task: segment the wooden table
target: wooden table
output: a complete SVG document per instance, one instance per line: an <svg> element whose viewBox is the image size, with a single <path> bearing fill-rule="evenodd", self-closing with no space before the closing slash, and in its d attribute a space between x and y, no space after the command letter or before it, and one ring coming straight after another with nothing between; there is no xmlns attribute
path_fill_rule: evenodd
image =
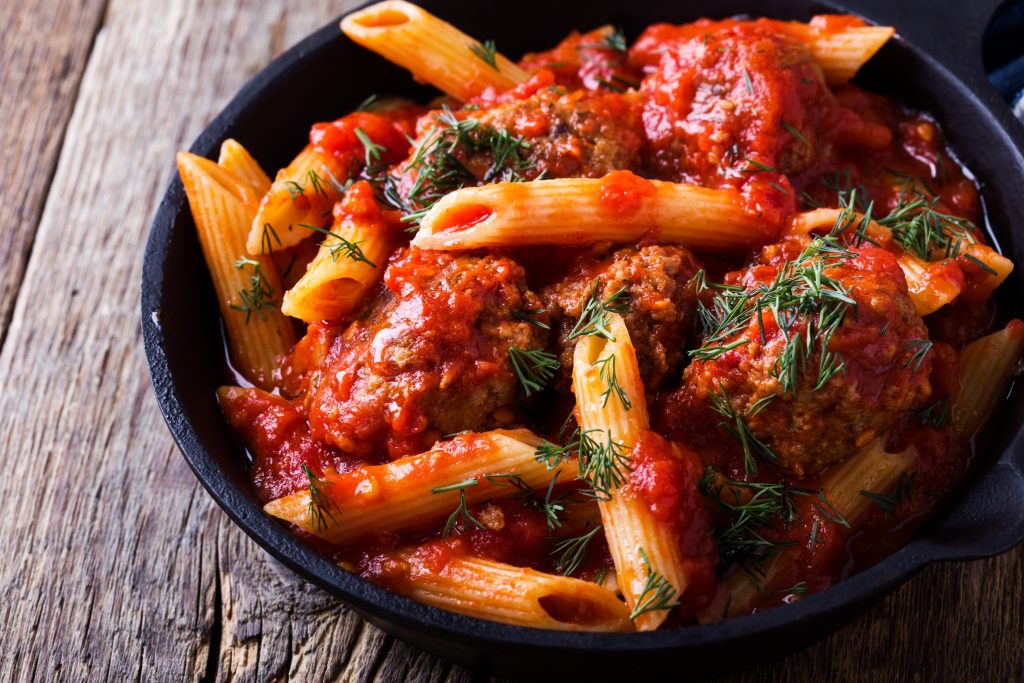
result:
<svg viewBox="0 0 1024 683"><path fill-rule="evenodd" d="M0 273L0 449L5 467L0 486L0 680L59 679L162 680L474 680L482 677L420 653L361 621L333 598L293 577L240 532L203 491L174 447L151 394L139 333L138 302L142 248L156 204L173 173L173 153L187 145L244 82L282 50L351 6L343 0L272 1L246 0L43 0L0 3ZM856 623L807 651L733 680L1007 680L1024 678L1024 549L995 559L930 568Z"/></svg>

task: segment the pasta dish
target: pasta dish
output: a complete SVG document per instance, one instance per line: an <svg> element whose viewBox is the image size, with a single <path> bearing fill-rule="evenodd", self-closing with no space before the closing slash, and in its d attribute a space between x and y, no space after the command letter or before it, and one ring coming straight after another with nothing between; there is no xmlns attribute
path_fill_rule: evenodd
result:
<svg viewBox="0 0 1024 683"><path fill-rule="evenodd" d="M375 95L334 121L312 123L308 145L272 179L238 141L226 140L216 161L180 152L177 163L219 303L236 385L218 389L220 409L249 454L252 486L264 509L320 553L367 580L424 603L482 619L549 629L629 631L716 621L772 608L827 588L897 550L969 475L975 438L1005 393L1024 347L1024 323L997 312L992 295L1014 267L987 242L977 185L946 145L935 119L848 82L895 32L848 16L818 16L806 23L757 18L651 25L632 41L611 25L571 35L553 49L510 61L491 40L478 40L411 3L389 0L350 14L340 23L343 34L440 91L428 104Z"/></svg>

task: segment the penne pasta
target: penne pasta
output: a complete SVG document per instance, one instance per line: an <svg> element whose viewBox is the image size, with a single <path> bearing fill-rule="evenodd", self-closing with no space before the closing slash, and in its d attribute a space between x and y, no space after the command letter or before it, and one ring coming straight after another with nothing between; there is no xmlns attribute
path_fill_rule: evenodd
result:
<svg viewBox="0 0 1024 683"><path fill-rule="evenodd" d="M337 319L354 311L372 287L380 281L388 257L396 245L395 228L390 224L374 200L372 188L363 182L353 186L346 194L345 199L337 204L334 211L335 219L313 260L302 277L284 296L282 310L285 314L308 322Z"/></svg>
<svg viewBox="0 0 1024 683"><path fill-rule="evenodd" d="M566 461L553 471L534 456L541 440L526 429L459 435L449 442L440 443L428 452L399 459L387 464L361 467L343 474L326 472L312 483L310 488L270 502L263 509L269 514L292 523L310 533L337 544L349 543L369 534L422 528L444 518L462 503L469 505L516 493L518 489L494 475L518 475L523 483L534 488L546 488L556 473L565 482L577 475L576 461Z"/></svg>
<svg viewBox="0 0 1024 683"><path fill-rule="evenodd" d="M957 398L952 407L951 424L958 437L965 442L973 438L1005 397L1006 389L1017 368L1024 350L1024 321L1012 320L1002 330L981 338L966 346L959 354L960 363L959 374L960 388Z"/></svg>
<svg viewBox="0 0 1024 683"><path fill-rule="evenodd" d="M348 169L342 168L334 157L308 145L287 167L279 171L270 189L263 197L248 233L246 247L250 255L270 254L274 249L292 247L312 235L315 231L303 226L321 226L329 216L334 203L340 199L342 193L334 181L343 182L348 178Z"/></svg>
<svg viewBox="0 0 1024 683"><path fill-rule="evenodd" d="M664 604L674 606L687 587L678 541L672 528L659 523L638 497L629 494L623 489L629 486L629 475L624 471L621 477L613 477L598 486L607 489L608 499L598 502L609 548L615 565L618 584L635 618L637 630L655 630L667 617L669 609L644 609L651 606L651 586L660 580L659 587L666 597ZM643 431L649 427L645 396L633 347L624 322L619 314L610 314L609 329L613 340L587 335L576 344L573 365L573 390L576 396L580 430L598 443L605 445L607 458L627 457ZM612 372L625 399L605 393L610 388ZM588 476L593 483L601 474L591 472ZM622 463L622 470L628 470L628 463Z"/></svg>
<svg viewBox="0 0 1024 683"><path fill-rule="evenodd" d="M854 77L859 70L895 33L895 28L884 26L866 26L862 27L848 27L836 32L820 32L808 30L805 40L813 57L821 68L827 82L832 85L845 83Z"/></svg>
<svg viewBox="0 0 1024 683"><path fill-rule="evenodd" d="M460 189L447 195L435 204L425 216L412 244L424 249L459 250L489 247L540 245L582 245L601 241L634 242L646 236L669 242L678 242L698 250L720 251L763 242L770 238L756 218L744 214L736 190L719 190L668 182L644 180L627 171L617 171L599 179L575 178L544 180L521 183L502 183Z"/></svg>
<svg viewBox="0 0 1024 683"><path fill-rule="evenodd" d="M530 75L493 49L493 44L485 45L416 5L399 0L386 0L349 14L341 21L341 29L353 41L410 71L417 80L431 84L452 97L464 101L482 93L486 89L506 90L526 80Z"/></svg>
<svg viewBox="0 0 1024 683"><path fill-rule="evenodd" d="M242 145L232 138L223 142L219 154L218 165L233 174L241 181L250 187L258 196L262 197L270 190L271 182L268 176L256 161Z"/></svg>
<svg viewBox="0 0 1024 683"><path fill-rule="evenodd" d="M481 558L454 555L427 545L417 550L394 553L382 561L388 584L398 592L423 603L472 617L527 627L574 631L632 631L628 608L613 592L593 582L551 574Z"/></svg>
<svg viewBox="0 0 1024 683"><path fill-rule="evenodd" d="M857 454L838 466L829 473L822 488L822 495L833 508L830 513L843 520L854 529L860 526L873 502L863 492L892 490L917 457L917 452L912 446L899 453L890 453L885 450L888 433L872 442ZM748 569L738 566L723 582L714 602L700 614L701 623L705 623L751 612L762 597L783 588L788 577L785 570L794 560L799 548L788 548L775 555L756 571L756 576Z"/></svg>
<svg viewBox="0 0 1024 683"><path fill-rule="evenodd" d="M279 311L277 299L281 294L280 282L270 257L245 258L245 236L256 209L257 192L223 168L211 161L183 151L177 155L178 169L188 197L203 253L212 278L227 334L230 354L237 369L250 381L263 389L272 389L279 360L296 341L291 322Z"/></svg>

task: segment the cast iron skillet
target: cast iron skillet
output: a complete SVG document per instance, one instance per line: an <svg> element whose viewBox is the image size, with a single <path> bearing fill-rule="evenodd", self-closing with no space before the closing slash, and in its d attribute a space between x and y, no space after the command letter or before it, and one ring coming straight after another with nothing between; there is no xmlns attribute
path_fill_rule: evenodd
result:
<svg viewBox="0 0 1024 683"><path fill-rule="evenodd" d="M979 558L1003 552L1024 540L1024 396L1013 391L981 449L982 466L960 495L912 542L876 566L828 590L787 606L718 624L639 634L578 634L529 629L476 620L424 606L362 581L314 553L262 512L247 483L246 461L218 410L213 389L230 379L223 360L220 325L214 296L180 181L175 177L159 207L146 248L142 288L142 330L157 399L176 442L203 485L231 517L260 545L296 572L337 595L368 620L396 636L459 663L512 676L603 675L645 671L671 673L677 678L732 671L792 652L830 633L931 562ZM860 73L857 82L937 115L952 147L977 177L998 245L1018 264L1024 264L1024 133L987 81L981 67L981 36L1000 0L949 0L909 3L886 0L722 0L716 3L595 0L553 3L548 0L519 0L511 4L423 0L421 4L480 39L491 38L510 56L555 45L572 28L587 29L610 21L623 26L632 39L651 22L687 22L706 15L719 18L741 13L802 20L820 12L853 12L874 23L896 25L899 34ZM194 143L190 151L213 158L225 137L238 138L268 170L284 166L304 144L310 124L347 113L372 92L426 96L404 72L342 37L336 19L280 57L250 81ZM1000 289L1005 311L1021 298L1024 268L1019 267ZM517 21L501 20L509 12Z"/></svg>

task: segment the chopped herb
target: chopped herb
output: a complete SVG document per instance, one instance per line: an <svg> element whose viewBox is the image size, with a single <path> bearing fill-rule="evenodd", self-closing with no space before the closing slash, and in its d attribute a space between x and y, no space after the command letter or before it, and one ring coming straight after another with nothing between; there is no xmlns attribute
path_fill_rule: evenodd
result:
<svg viewBox="0 0 1024 683"><path fill-rule="evenodd" d="M994 276L998 276L998 273L992 268L982 261L977 258L971 254L965 253L964 258L972 262L987 272Z"/></svg>
<svg viewBox="0 0 1024 683"><path fill-rule="evenodd" d="M590 543L603 528L600 524L590 530L580 535L563 539L556 544L551 554L558 554L555 564L556 571L565 576L570 576L577 571L585 558Z"/></svg>
<svg viewBox="0 0 1024 683"><path fill-rule="evenodd" d="M447 519L442 530L442 538L447 538L454 530L457 523L461 521L464 528L470 524L479 529L484 529L483 525L468 511L465 493L466 488L478 485L478 479L469 479L464 481L453 484L432 489L432 494L436 494L458 490L460 498L456 508Z"/></svg>
<svg viewBox="0 0 1024 683"><path fill-rule="evenodd" d="M976 228L971 221L940 212L936 208L938 200L911 189L907 183L902 191L896 208L885 217L878 219L878 223L891 229L895 241L908 251L915 253L924 260L931 260L933 253L937 252L945 258L953 258L959 254L963 244L974 244Z"/></svg>
<svg viewBox="0 0 1024 683"><path fill-rule="evenodd" d="M549 330L551 325L543 321L539 320L531 316L538 315L542 315L548 312L546 308L537 308L533 309L525 309L518 311L514 311L511 315L514 319L526 322L542 329Z"/></svg>
<svg viewBox="0 0 1024 683"><path fill-rule="evenodd" d="M825 496L823 491L817 491L817 500L813 504L814 508L820 512L827 520L847 528L851 526L837 509Z"/></svg>
<svg viewBox="0 0 1024 683"><path fill-rule="evenodd" d="M244 312L246 316L245 321L247 325L250 321L251 317L254 313L262 320L267 320L265 310L275 308L277 302L274 300L275 290L266 279L260 263L255 260L243 257L235 262L235 269L242 270L246 267L252 267L253 271L251 276L249 290L238 290L242 304L231 304L230 308Z"/></svg>
<svg viewBox="0 0 1024 683"><path fill-rule="evenodd" d="M947 396L930 404L923 409L918 411L917 415L924 424L934 427L943 427L948 424L950 416L950 397Z"/></svg>
<svg viewBox="0 0 1024 683"><path fill-rule="evenodd" d="M548 527L553 530L561 526L562 522L560 516L566 512L568 505L574 502L568 494L554 498L553 493L559 475L557 471L549 483L544 498L539 498L533 488L518 473L498 474L489 474L484 477L492 483L499 486L512 486L520 491L516 498L526 507L537 510L545 515Z"/></svg>
<svg viewBox="0 0 1024 683"><path fill-rule="evenodd" d="M499 70L496 60L497 54L495 41L491 40L487 40L480 44L469 45L469 50L476 56L492 68L497 71Z"/></svg>
<svg viewBox="0 0 1024 683"><path fill-rule="evenodd" d="M601 282L599 277L593 284L584 300L580 316L575 325L569 334L568 340L572 341L584 336L596 336L611 341L616 341L608 328L610 322L610 314L614 313L624 315L628 313L629 301L629 295L628 286L623 286L603 300L598 298Z"/></svg>
<svg viewBox="0 0 1024 683"><path fill-rule="evenodd" d="M809 593L809 589L805 581L801 581L791 586L780 590L774 591L775 594L790 595L805 595Z"/></svg>
<svg viewBox="0 0 1024 683"><path fill-rule="evenodd" d="M355 130L355 134L364 147L365 153L365 164L367 167L372 166L380 161L382 154L387 153L388 149L384 146L373 142L370 138L361 128L357 127Z"/></svg>
<svg viewBox="0 0 1024 683"><path fill-rule="evenodd" d="M616 396L625 410L628 411L632 409L632 404L623 387L619 382L617 375L616 364L616 358L613 354L601 359L595 361L594 365L599 367L599 379L605 383L607 388L602 394L603 403L601 407L606 407L611 396Z"/></svg>
<svg viewBox="0 0 1024 683"><path fill-rule="evenodd" d="M329 230L315 226L306 224L299 224L299 226L308 229L321 233L336 240L328 245L332 261L336 262L342 256L355 262L363 262L375 268L376 266L372 261L367 258L360 245L366 242L366 238L357 242L353 242Z"/></svg>
<svg viewBox="0 0 1024 683"><path fill-rule="evenodd" d="M282 246L282 242L274 229L270 223L264 223L261 238L261 254L268 255L273 255L273 241L277 242L278 246Z"/></svg>
<svg viewBox="0 0 1024 683"><path fill-rule="evenodd" d="M800 133L801 132L785 121L782 121L782 126L792 135L800 141L805 144L809 144L809 143L806 137Z"/></svg>
<svg viewBox="0 0 1024 683"><path fill-rule="evenodd" d="M307 173L306 178L306 187L312 188L313 192L327 198L327 196L322 179L314 169L310 169Z"/></svg>
<svg viewBox="0 0 1024 683"><path fill-rule="evenodd" d="M560 367L560 363L555 355L540 349L525 350L510 346L508 353L515 372L523 391L526 396L542 391Z"/></svg>
<svg viewBox="0 0 1024 683"><path fill-rule="evenodd" d="M724 388L720 384L718 392L709 392L709 397L712 402L712 408L725 419L719 425L735 438L740 444L744 454L744 467L747 474L758 474L757 456L771 462L777 461L777 456L768 446L755 436L747 425L746 418L754 416L767 405L767 401L762 403L763 399L754 404L751 409L741 414L734 409Z"/></svg>
<svg viewBox="0 0 1024 683"><path fill-rule="evenodd" d="M600 429L580 430L578 452L580 478L589 482L594 491L604 499L610 499L613 490L625 483L627 474L632 468L632 460L629 454L629 450L622 442L613 440L610 433Z"/></svg>
<svg viewBox="0 0 1024 683"><path fill-rule="evenodd" d="M379 102L378 103L379 98L377 94L371 94L358 105L355 110L357 112L366 112L373 111L378 106Z"/></svg>
<svg viewBox="0 0 1024 683"><path fill-rule="evenodd" d="M746 173L769 172L774 172L777 170L772 167L755 160L748 157L744 157L743 160L749 165L740 171Z"/></svg>
<svg viewBox="0 0 1024 683"><path fill-rule="evenodd" d="M604 47L611 50L624 53L627 51L627 41L624 33L621 27L614 27L611 33L610 33L603 38Z"/></svg>
<svg viewBox="0 0 1024 683"><path fill-rule="evenodd" d="M294 203L298 198L304 196L305 191L301 183L291 180L285 180L284 183L285 187Z"/></svg>
<svg viewBox="0 0 1024 683"><path fill-rule="evenodd" d="M328 517L332 523L337 523L331 511L332 504L330 500L323 497L323 488L328 484L311 471L304 463L301 467L307 478L310 498L308 506L308 516L317 531L321 531L327 528L328 524Z"/></svg>
<svg viewBox="0 0 1024 683"><path fill-rule="evenodd" d="M911 352L910 356L905 362L903 367L912 369L915 372L919 371L927 355L931 350L933 346L933 341L925 339L908 339L906 343L907 350Z"/></svg>
<svg viewBox="0 0 1024 683"><path fill-rule="evenodd" d="M911 498L913 494L914 478L914 474L909 474L903 471L892 490L887 493L880 493L862 490L860 493L877 505L885 512L886 516L891 516L903 503Z"/></svg>
<svg viewBox="0 0 1024 683"><path fill-rule="evenodd" d="M642 559L646 573L645 580L642 590L630 615L630 619L634 620L645 613L669 609L679 606L680 604L675 598L679 591L663 576L652 568L646 553L643 548L639 548L639 553Z"/></svg>
<svg viewBox="0 0 1024 683"><path fill-rule="evenodd" d="M748 94L754 95L754 87L749 73L745 67L743 67L742 72L746 89Z"/></svg>

